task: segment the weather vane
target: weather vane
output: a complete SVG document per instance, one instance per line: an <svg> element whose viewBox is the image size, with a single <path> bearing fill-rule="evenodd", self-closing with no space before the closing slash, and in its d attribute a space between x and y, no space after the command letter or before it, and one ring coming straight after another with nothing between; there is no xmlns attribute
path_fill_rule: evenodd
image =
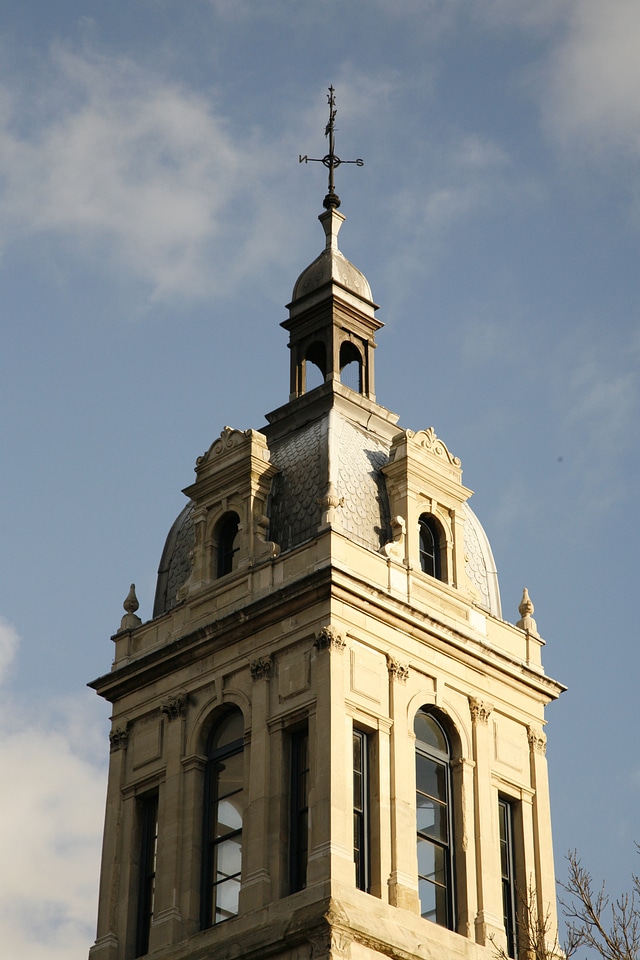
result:
<svg viewBox="0 0 640 960"><path fill-rule="evenodd" d="M305 155L299 155L299 163L322 162L328 169L328 192L323 201L323 206L328 210L332 208L337 209L340 205L340 199L335 192L334 175L334 170L343 163L351 163L362 167L364 163L363 159L349 160L341 160L335 153L335 118L337 113L333 86L331 85L327 96L329 107L329 121L325 129L325 136L329 138L329 152L322 158L310 158Z"/></svg>

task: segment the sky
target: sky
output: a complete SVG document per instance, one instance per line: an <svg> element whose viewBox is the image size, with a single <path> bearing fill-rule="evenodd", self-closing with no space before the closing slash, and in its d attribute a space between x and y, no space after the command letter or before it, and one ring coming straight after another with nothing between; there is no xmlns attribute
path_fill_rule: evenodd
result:
<svg viewBox="0 0 640 960"><path fill-rule="evenodd" d="M336 151L343 159L364 158L364 167L342 166L335 177L345 216L340 248L368 277L385 326L376 337L376 398L413 431L432 426L462 463L474 508L490 538L498 568L504 618L514 623L525 584L535 605L546 672L569 688L546 713L557 876L566 877L564 854L572 848L613 893L626 889L638 863L640 780L637 629L639 380L640 110L640 6L636 0L315 0L130 0L126 2L5 0L0 25L0 558L0 863L0 938L3 960L82 960L94 939L110 710L85 684L108 670L129 583L136 582L142 619L150 618L160 553L196 461L225 426L260 429L265 414L288 400L288 352L282 322L296 277L324 246L318 222L327 181L321 164L298 164L298 155L324 156L328 84L337 90Z"/></svg>

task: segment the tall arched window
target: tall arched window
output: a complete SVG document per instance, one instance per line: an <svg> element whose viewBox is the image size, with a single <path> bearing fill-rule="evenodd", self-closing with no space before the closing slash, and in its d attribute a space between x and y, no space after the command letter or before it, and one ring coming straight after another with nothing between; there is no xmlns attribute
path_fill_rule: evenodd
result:
<svg viewBox="0 0 640 960"><path fill-rule="evenodd" d="M427 514L422 514L419 519L419 546L421 571L442 580L441 555L441 544L440 531L437 523L433 517Z"/></svg>
<svg viewBox="0 0 640 960"><path fill-rule="evenodd" d="M220 720L213 729L208 741L206 778L202 897L202 928L208 927L237 915L241 880L243 811L245 802L243 760L243 716L239 709L231 708Z"/></svg>
<svg viewBox="0 0 640 960"><path fill-rule="evenodd" d="M229 512L222 517L217 526L216 530L217 552L216 576L219 578L231 572L233 568L233 561L234 555L237 549L234 545L238 533L240 520L238 514L234 512Z"/></svg>
<svg viewBox="0 0 640 960"><path fill-rule="evenodd" d="M417 713L414 723L414 731L416 735L416 792L418 879L421 913L423 917L450 929L454 928L453 865L453 844L450 765L451 754L449 741L444 729L435 717L424 708Z"/></svg>

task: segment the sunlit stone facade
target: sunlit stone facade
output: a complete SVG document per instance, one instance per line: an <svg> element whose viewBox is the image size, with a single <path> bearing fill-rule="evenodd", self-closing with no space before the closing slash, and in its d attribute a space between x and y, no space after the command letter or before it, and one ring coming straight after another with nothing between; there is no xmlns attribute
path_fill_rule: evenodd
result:
<svg viewBox="0 0 640 960"><path fill-rule="evenodd" d="M527 597L517 627L502 620L496 570L486 535L470 508L459 461L431 429L400 429L397 416L377 403L374 390L375 307L367 280L337 249L342 216L331 208L321 216L327 247L297 280L287 321L291 361L290 400L270 415L262 431L225 429L196 464L196 479L185 491L189 503L170 531L161 561L153 620L140 623L134 590L127 600L111 671L91 684L112 706L111 752L96 942L90 960L245 958L373 960L377 958L492 958L498 946L517 955L518 895L530 888L554 938L555 896L543 710L564 689L542 671L540 639ZM311 364L323 383L306 390Z"/></svg>

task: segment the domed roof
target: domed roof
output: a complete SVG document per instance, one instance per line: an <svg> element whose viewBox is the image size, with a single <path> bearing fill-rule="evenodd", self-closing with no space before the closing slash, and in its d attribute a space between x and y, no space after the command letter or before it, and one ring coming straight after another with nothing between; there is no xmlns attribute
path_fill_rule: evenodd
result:
<svg viewBox="0 0 640 960"><path fill-rule="evenodd" d="M337 240L339 229L346 218L333 208L318 216L326 235L326 248L300 275L293 288L292 302L307 295L328 283L335 282L355 293L364 300L372 301L372 294L370 286L364 274L347 259L338 248Z"/></svg>
<svg viewBox="0 0 640 960"><path fill-rule="evenodd" d="M389 461L389 445L380 438L366 432L340 414L332 412L271 443L271 463L280 469L274 480L268 510L270 522L269 536L285 551L301 544L317 535L322 516L322 498L331 482L340 493L341 503L339 514L340 528L355 542L377 552L391 537L388 500L385 482L380 468Z"/></svg>
<svg viewBox="0 0 640 960"><path fill-rule="evenodd" d="M464 537L465 552L467 556L466 569L467 575L480 594L480 604L494 616L498 618L502 618L498 578L495 561L488 538L479 520L466 502L463 506L465 516Z"/></svg>
<svg viewBox="0 0 640 960"><path fill-rule="evenodd" d="M337 524L351 540L376 553L391 540L389 500L382 468L389 462L390 442L357 424L335 409L330 410L288 432L277 434L269 440L270 463L279 470L273 479L267 506L269 521L269 539L277 543L283 553L302 545L317 536L322 523L323 499L331 483L339 493L341 501ZM190 501L182 511L172 526L165 544L159 569L153 616L160 616L178 604L178 592L190 575L194 544L193 505ZM477 604L496 617L502 619L497 570L489 541L478 518L465 501L462 508L464 515L464 549L466 557L466 573L474 589ZM319 388L318 393L329 392L324 388Z"/></svg>

